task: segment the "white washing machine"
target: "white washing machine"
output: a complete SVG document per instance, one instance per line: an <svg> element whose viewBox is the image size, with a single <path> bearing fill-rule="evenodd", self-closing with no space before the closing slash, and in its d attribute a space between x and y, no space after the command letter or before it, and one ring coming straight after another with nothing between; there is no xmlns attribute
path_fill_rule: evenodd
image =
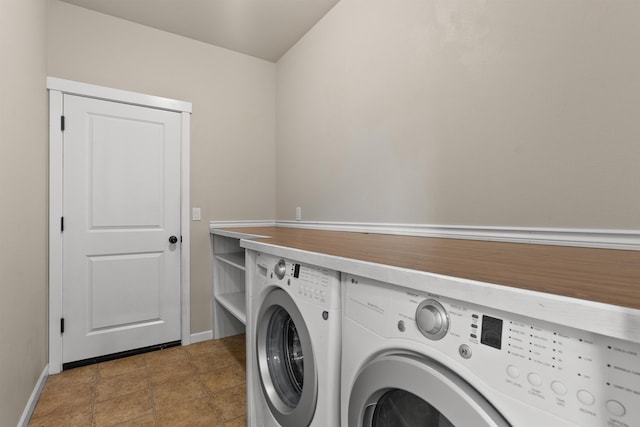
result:
<svg viewBox="0 0 640 427"><path fill-rule="evenodd" d="M339 400L341 325L341 298L339 273L262 253L256 253L254 281L249 284L248 312L249 356L248 400L250 404L249 422L251 426L268 427L275 426L292 427L315 426L339 426Z"/></svg>
<svg viewBox="0 0 640 427"><path fill-rule="evenodd" d="M377 426L490 427L504 426L523 427L640 427L640 345L481 306L476 304L344 274L343 339L342 350L341 425L345 427Z"/></svg>

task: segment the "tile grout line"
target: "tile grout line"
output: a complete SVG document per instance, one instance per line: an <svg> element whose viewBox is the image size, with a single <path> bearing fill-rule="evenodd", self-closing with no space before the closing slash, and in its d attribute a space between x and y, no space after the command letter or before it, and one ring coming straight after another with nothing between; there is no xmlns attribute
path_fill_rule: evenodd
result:
<svg viewBox="0 0 640 427"><path fill-rule="evenodd" d="M157 412L151 379L151 374L149 370L148 361L146 355L144 359L145 363L145 378L147 382L147 389L151 400L152 410L155 426L159 427L160 425Z"/></svg>
<svg viewBox="0 0 640 427"><path fill-rule="evenodd" d="M98 365L96 365L93 383L92 392L92 398L90 402L90 410L89 425L90 427L94 425L95 409L95 405L97 396L97 392L99 377L99 372Z"/></svg>

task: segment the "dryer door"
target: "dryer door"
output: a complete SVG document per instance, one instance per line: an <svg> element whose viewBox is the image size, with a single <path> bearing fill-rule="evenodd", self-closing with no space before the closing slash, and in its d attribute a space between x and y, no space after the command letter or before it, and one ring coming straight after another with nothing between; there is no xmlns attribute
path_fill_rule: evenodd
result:
<svg viewBox="0 0 640 427"><path fill-rule="evenodd" d="M256 338L257 362L263 395L275 419L284 427L296 427L309 425L315 413L317 398L317 370L310 335L300 312L292 298L283 289L275 289L266 296L257 316Z"/></svg>
<svg viewBox="0 0 640 427"><path fill-rule="evenodd" d="M367 364L357 377L351 392L349 403L349 427L417 426L426 427L505 427L510 425L483 396L453 372L429 358L410 354L392 354L377 358Z"/></svg>

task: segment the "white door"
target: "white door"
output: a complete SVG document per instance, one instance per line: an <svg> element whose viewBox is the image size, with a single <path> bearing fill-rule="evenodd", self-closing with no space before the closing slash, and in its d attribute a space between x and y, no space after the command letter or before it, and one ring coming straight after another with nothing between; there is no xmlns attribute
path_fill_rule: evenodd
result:
<svg viewBox="0 0 640 427"><path fill-rule="evenodd" d="M63 99L65 123L63 135L63 286L62 307L64 322L62 362L65 363L168 342L180 339L180 191L181 117L180 113L65 94ZM177 237L177 243L170 243L171 236Z"/></svg>

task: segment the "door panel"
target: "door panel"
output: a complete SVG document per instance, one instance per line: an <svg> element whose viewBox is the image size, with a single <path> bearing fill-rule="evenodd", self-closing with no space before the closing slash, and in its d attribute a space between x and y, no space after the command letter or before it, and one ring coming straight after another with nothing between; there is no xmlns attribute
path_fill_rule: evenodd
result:
<svg viewBox="0 0 640 427"><path fill-rule="evenodd" d="M160 303L161 295L161 281L163 257L163 253L153 253L149 254L130 254L114 256L89 256L90 279L88 285L90 297L89 318L91 332L122 327L128 325L141 325L145 323L160 321L161 311Z"/></svg>
<svg viewBox="0 0 640 427"><path fill-rule="evenodd" d="M164 166L164 127L162 123L152 123L94 115L89 115L90 125L90 174L91 224L92 228L115 228L122 227L161 228L163 224Z"/></svg>
<svg viewBox="0 0 640 427"><path fill-rule="evenodd" d="M168 240L171 235L180 236L180 162L181 114L172 112L82 97L64 95L64 109L66 128L63 134L64 146L63 208L64 212L63 253L63 316L65 320L65 331L63 335L63 363L144 347L180 339L180 243L170 244Z"/></svg>

